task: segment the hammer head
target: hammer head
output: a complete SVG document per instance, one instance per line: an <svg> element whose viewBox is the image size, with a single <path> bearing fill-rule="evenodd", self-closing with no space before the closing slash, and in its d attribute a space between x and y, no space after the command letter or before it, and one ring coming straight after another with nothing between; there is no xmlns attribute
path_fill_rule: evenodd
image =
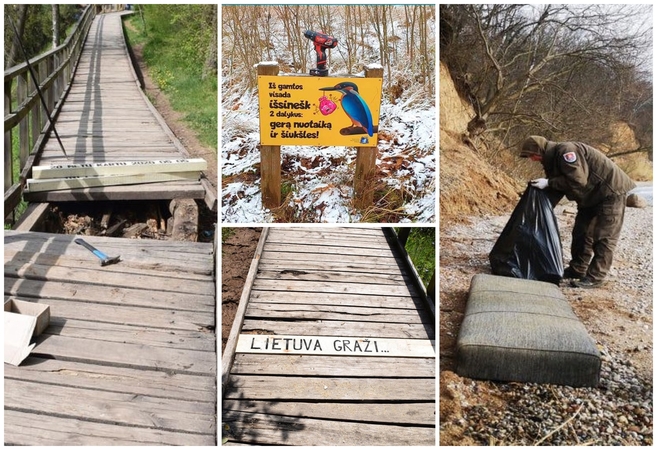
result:
<svg viewBox="0 0 657 450"><path fill-rule="evenodd" d="M101 266L105 266L117 263L120 261L120 254L119 256L113 257L107 257L101 260Z"/></svg>

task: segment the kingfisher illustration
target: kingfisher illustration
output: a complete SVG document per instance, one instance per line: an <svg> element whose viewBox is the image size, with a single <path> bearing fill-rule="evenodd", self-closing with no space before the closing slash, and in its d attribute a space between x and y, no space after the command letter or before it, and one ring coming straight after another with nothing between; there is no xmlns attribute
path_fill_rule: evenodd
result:
<svg viewBox="0 0 657 450"><path fill-rule="evenodd" d="M359 94L357 85L352 82L342 82L330 87L324 87L319 89L323 91L339 91L342 95L340 102L343 109L352 122L353 126L341 130L341 134L364 134L359 131L363 130L372 138L374 131L374 126L372 116L369 107Z"/></svg>

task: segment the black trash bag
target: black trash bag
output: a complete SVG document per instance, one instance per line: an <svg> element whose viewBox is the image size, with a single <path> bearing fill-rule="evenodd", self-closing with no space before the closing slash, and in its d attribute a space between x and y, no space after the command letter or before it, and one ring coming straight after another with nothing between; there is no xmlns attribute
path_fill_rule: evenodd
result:
<svg viewBox="0 0 657 450"><path fill-rule="evenodd" d="M504 276L549 282L558 285L563 276L563 261L561 241L556 218L548 195L543 191L529 185L523 194L501 234L490 253L489 258L493 274Z"/></svg>

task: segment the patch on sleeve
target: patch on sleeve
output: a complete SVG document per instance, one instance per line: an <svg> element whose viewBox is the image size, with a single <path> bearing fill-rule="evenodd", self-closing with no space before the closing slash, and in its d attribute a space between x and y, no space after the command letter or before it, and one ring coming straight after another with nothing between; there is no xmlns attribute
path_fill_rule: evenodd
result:
<svg viewBox="0 0 657 450"><path fill-rule="evenodd" d="M577 156L575 152L568 152L563 155L564 160L569 163L573 163L577 161Z"/></svg>

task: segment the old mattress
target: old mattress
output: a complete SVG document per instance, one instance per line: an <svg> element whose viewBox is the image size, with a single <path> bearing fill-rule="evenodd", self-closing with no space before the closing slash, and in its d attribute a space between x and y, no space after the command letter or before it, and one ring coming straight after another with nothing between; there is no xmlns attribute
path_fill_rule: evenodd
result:
<svg viewBox="0 0 657 450"><path fill-rule="evenodd" d="M472 280L465 315L457 341L457 373L464 377L493 380L560 384L574 386L598 386L601 360L595 343L577 317L557 286L544 282L482 274L477 274Z"/></svg>

